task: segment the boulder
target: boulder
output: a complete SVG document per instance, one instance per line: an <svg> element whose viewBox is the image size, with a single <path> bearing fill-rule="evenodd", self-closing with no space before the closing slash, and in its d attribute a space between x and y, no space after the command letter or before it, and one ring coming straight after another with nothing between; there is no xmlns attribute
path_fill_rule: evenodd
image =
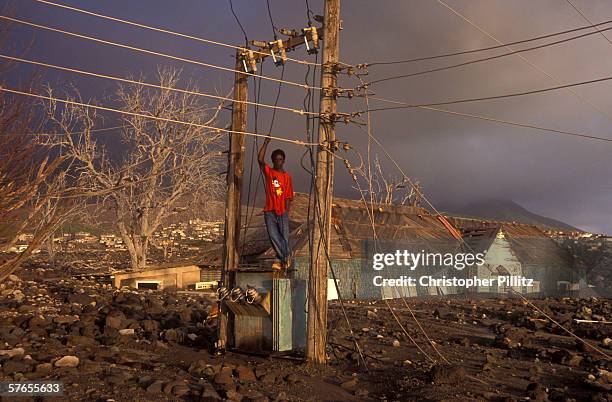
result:
<svg viewBox="0 0 612 402"><path fill-rule="evenodd" d="M72 324L79 320L79 316L69 315L61 315L54 318L53 317L53 322L60 325L65 324Z"/></svg>
<svg viewBox="0 0 612 402"><path fill-rule="evenodd" d="M68 355L61 358L55 362L55 367L59 367L63 368L64 367L73 368L78 366L79 364L79 358L75 356Z"/></svg>
<svg viewBox="0 0 612 402"><path fill-rule="evenodd" d="M76 335L70 335L67 340L67 345L70 346L94 346L98 344L98 342L94 339L86 336Z"/></svg>
<svg viewBox="0 0 612 402"><path fill-rule="evenodd" d="M23 348L19 347L20 348L15 348L7 350L0 350L0 356L6 356L10 359L16 356L22 356L25 354L25 350Z"/></svg>
<svg viewBox="0 0 612 402"><path fill-rule="evenodd" d="M255 374L251 368L247 366L243 365L240 365L236 367L235 371L238 378L241 382L245 382L256 381L256 377Z"/></svg>
<svg viewBox="0 0 612 402"><path fill-rule="evenodd" d="M430 380L436 384L456 384L461 382L465 380L466 374L465 369L460 366L449 366L435 365L430 371Z"/></svg>
<svg viewBox="0 0 612 402"><path fill-rule="evenodd" d="M122 329L125 321L125 316L121 311L115 310L108 313L105 319L105 322L106 326L119 330L120 329Z"/></svg>
<svg viewBox="0 0 612 402"><path fill-rule="evenodd" d="M69 295L68 295L67 299L66 299L68 303L72 303L84 305L92 303L94 300L93 298L87 295L79 293L73 293Z"/></svg>

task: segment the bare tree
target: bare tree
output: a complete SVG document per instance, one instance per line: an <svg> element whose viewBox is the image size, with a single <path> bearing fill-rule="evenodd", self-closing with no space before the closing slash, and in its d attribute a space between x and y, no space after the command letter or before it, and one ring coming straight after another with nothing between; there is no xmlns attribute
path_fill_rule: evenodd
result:
<svg viewBox="0 0 612 402"><path fill-rule="evenodd" d="M67 172L69 161L65 155L51 152L44 144L40 132L45 125L45 121L39 118L37 105L28 99L2 92L0 96L0 254L0 282L16 271L45 241L53 233L80 208L81 201L74 191L77 187L68 188L69 183ZM26 53L32 42L18 50L12 43L9 36L12 24L2 20L0 24L0 49L10 49L9 53ZM33 235L25 250L15 253L7 253L24 234ZM37 74L25 79L24 89L29 90L38 87L39 80ZM17 66L13 63L1 63L0 68L0 76L4 77ZM4 7L3 14L12 14L12 9ZM66 198L69 192L73 195L70 199Z"/></svg>
<svg viewBox="0 0 612 402"><path fill-rule="evenodd" d="M401 205L420 206L422 198L422 193L419 182L405 177L401 179L390 176L384 173L378 157L376 157L374 163L374 168L368 173L365 163L361 160L359 166L352 168L353 179L364 182L354 189L361 192L364 197L367 195L374 203L386 205ZM362 159L360 154L358 158Z"/></svg>
<svg viewBox="0 0 612 402"><path fill-rule="evenodd" d="M72 217L79 205L75 199L71 200L64 199L66 188L66 172L61 169L65 159L61 156L44 155L44 150L36 140L20 125L19 129L4 126L0 128L0 251L6 252L10 250L21 236L27 232L31 233L33 237L26 249L18 253L7 260L0 262L0 283L18 269L43 243L54 232L68 219ZM7 110L0 106L0 120Z"/></svg>
<svg viewBox="0 0 612 402"><path fill-rule="evenodd" d="M0 223L0 252L7 252L14 246L19 238L28 231L33 237L26 249L0 263L0 282L18 269L22 263L28 259L59 226L74 213L77 204L72 200L65 200L67 180L64 168L66 160L65 156L49 154L32 131L33 113L34 105L21 100L2 95L0 99Z"/></svg>
<svg viewBox="0 0 612 402"><path fill-rule="evenodd" d="M175 88L180 76L177 70L166 69L158 71L159 85L167 89L151 89L136 85L118 88L116 99L126 113L122 118L124 124L121 131L123 154L118 157L110 152L96 140L94 125L99 119L91 108L73 105L65 106L61 111L53 101L48 106L48 115L63 134L52 138L56 147L73 161L76 176L82 183L86 182L90 189L90 195L97 197L99 202L109 206L114 211L117 226L130 255L132 269L143 269L147 263L147 251L153 239L154 232L171 216L177 212L181 202L192 201L198 197L213 199L219 196L223 188L223 182L220 176L221 153L219 149L220 131L202 128L215 122L222 105L211 109L201 102L201 98L191 93L174 91L168 88Z"/></svg>

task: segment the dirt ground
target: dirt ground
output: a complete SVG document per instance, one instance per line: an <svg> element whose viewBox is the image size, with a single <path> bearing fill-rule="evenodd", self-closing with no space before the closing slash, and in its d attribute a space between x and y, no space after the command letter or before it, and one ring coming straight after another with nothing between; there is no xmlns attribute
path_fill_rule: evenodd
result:
<svg viewBox="0 0 612 402"><path fill-rule="evenodd" d="M47 400L102 401L159 401L169 400L202 401L482 401L612 401L612 326L602 322L612 320L612 302L607 299L550 299L533 301L536 306L597 349L590 347L566 333L519 299L431 299L380 301L346 302L344 307L353 331L352 336L338 301L329 305L328 366L309 366L298 356L259 356L230 352L220 355L213 353L216 321L205 322L213 301L208 296L150 291L116 290L90 279L63 278L54 269L32 266L0 286L0 380L53 380L65 383L65 395ZM365 357L365 368L353 342L358 343ZM577 323L575 319L590 319L599 323ZM1 397L1 401L29 399ZM388 307L393 310L403 328L398 323Z"/></svg>

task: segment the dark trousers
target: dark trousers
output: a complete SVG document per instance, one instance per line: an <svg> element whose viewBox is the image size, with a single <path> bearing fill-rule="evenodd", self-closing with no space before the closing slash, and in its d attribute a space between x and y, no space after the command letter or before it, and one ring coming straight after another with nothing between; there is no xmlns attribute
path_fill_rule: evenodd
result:
<svg viewBox="0 0 612 402"><path fill-rule="evenodd" d="M265 211L264 214L265 223L270 240L279 260L283 263L285 263L290 255L289 236L289 221L287 212L281 215L277 215L274 211Z"/></svg>

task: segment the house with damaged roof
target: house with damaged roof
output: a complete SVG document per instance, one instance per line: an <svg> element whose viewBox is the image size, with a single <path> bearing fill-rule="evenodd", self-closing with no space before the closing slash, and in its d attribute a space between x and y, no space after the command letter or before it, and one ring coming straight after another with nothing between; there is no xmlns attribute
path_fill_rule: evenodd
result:
<svg viewBox="0 0 612 402"><path fill-rule="evenodd" d="M372 258L375 253L393 253L397 250L408 250L425 253L457 253L461 251L460 234L451 227L445 226L444 222L423 208L398 205L375 205L367 209L362 201L334 198L332 208L331 246L329 252L331 267L329 274L328 294L335 294L333 279L335 275L342 298L372 299L452 294L457 293L457 288L450 286L375 286L375 276L390 279L406 276L417 277L428 275L435 277L463 275L462 273L440 263L411 269L405 266L388 266L380 270L373 269ZM307 281L310 261L310 248L308 218L309 200L306 194L296 194L290 213L290 243L295 255L294 270L289 274L293 279ZM247 223L241 249L241 260L243 265L262 266L271 265L276 255L271 247L261 213L245 218Z"/></svg>
<svg viewBox="0 0 612 402"><path fill-rule="evenodd" d="M514 222L499 222L460 218L449 218L453 225L459 229L468 248L475 252L484 254L484 265L470 268L470 275L475 275L481 278L494 278L500 276L520 276L533 280L531 287L516 283L503 283L495 282L489 286L481 286L477 288L478 293L506 293L510 287L519 293L543 296L551 296L576 292L586 288L585 271L577 267L573 257L569 251L561 247L540 228L534 225L522 224Z"/></svg>

